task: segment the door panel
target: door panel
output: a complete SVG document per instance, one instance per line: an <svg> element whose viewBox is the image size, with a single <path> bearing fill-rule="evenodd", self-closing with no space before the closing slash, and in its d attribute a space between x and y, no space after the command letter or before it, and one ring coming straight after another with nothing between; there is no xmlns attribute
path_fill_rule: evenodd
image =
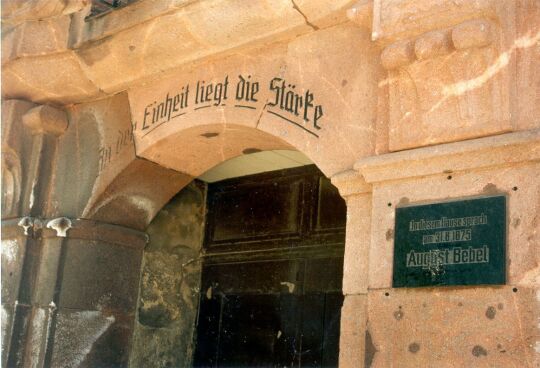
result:
<svg viewBox="0 0 540 368"><path fill-rule="evenodd" d="M208 194L208 209L197 335L196 351L194 361L195 367L336 367L338 362L340 309L343 301L342 289L345 204L331 183L314 167L308 167L233 179L209 185Z"/></svg>

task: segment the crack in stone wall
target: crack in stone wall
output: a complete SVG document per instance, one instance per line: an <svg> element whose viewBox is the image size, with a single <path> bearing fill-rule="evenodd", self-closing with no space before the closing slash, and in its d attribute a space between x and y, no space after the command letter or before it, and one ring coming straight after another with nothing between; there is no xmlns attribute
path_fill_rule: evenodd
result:
<svg viewBox="0 0 540 368"><path fill-rule="evenodd" d="M314 30L318 30L319 28L308 20L307 16L303 13L295 2L294 0L291 0L293 7L304 19L306 24L312 28Z"/></svg>

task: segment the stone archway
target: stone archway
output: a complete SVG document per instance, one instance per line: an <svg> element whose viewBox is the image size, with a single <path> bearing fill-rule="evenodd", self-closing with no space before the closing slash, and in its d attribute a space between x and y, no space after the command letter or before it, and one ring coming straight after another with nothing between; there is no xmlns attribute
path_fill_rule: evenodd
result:
<svg viewBox="0 0 540 368"><path fill-rule="evenodd" d="M348 217L343 286L345 298L340 355L351 361L362 359L364 336L356 332L365 320L367 277L366 263L357 264L358 257L367 258L369 237L361 236L370 233L370 223L361 215L370 211L369 188L356 174L348 172L358 158L372 155L377 144L375 120L379 71L376 63L372 63L378 52L365 33L352 25L344 24L317 32L285 44L276 44L246 55L242 53L170 73L155 83L135 86L111 99L75 106L72 115L76 121L93 115L99 128L99 163L91 195L84 207L82 217L143 230L175 193L209 168L223 161L253 150L295 149L305 154L337 185L352 211ZM358 69L358 60L366 60L362 67ZM351 37L359 42L350 45Z"/></svg>
<svg viewBox="0 0 540 368"><path fill-rule="evenodd" d="M257 43L256 48L248 51L239 49L230 56L183 66L181 70L170 70L146 84L129 84L126 91L100 100L67 106L62 122L54 116L27 112L31 108L13 100L13 122L20 122L28 114L40 120L30 138L23 134L17 137L32 146L40 144L34 135L47 135L47 163L54 166L54 175L38 186L40 196L33 200L33 189L40 172L29 174L18 208L39 206L19 229L14 223L14 234L23 238L29 234L41 245L36 280L59 286L39 294L39 307L23 307L37 316L45 315L31 329L23 330L8 353L12 362L31 350L37 352L27 360L65 366L84 364L126 364L126 352L134 316L140 263L145 240L144 230L160 208L181 188L206 169L247 149L294 148L304 153L330 178L351 169L356 159L374 154L378 72L378 49L370 41L367 33L347 22L327 27L292 40ZM344 294L357 293L355 272L346 275ZM359 193L347 174L337 179L345 182L343 196ZM20 258L14 263L15 275L33 275ZM169 98L175 110L175 104L184 105L183 115L173 116L166 107ZM73 326L90 325L84 336L73 336ZM160 119L166 109L166 119L148 122L161 103ZM181 91L189 83L192 94L184 102ZM14 316L14 323L26 323L25 314ZM243 78L247 90L237 94L237 87ZM24 342L39 339L41 345L34 348ZM369 232L369 223L363 223L356 231ZM229 81L229 99L225 102L224 85ZM215 92L219 82L223 86L221 99ZM203 97L194 93L204 82ZM22 285L37 290L41 284L29 285L23 280ZM209 143L216 154L206 157ZM347 234L347 248L356 241ZM360 343L347 340L351 350ZM43 335L49 323L56 328ZM62 130L47 129L61 123Z"/></svg>
<svg viewBox="0 0 540 368"><path fill-rule="evenodd" d="M221 123L208 125L205 121L214 121L212 116L223 112L209 111L205 118L200 120L185 120L182 125L169 120L156 128L155 133L147 133L142 130L134 132L134 144L137 154L145 158L134 157L118 175L112 180L92 207L87 207L88 216L97 220L115 223L122 221L129 226L144 229L160 208L168 202L171 197L194 178L200 175L210 168L228 159L257 150L294 149L299 145L314 153L319 165L324 165L328 176L332 175L351 159L350 151L341 149L347 142L342 135L334 136L330 133L323 132L317 137L291 124L282 122L266 111L260 112L249 110L250 115L238 124ZM343 282L350 289L355 290L356 273L350 272L345 276L350 280ZM320 147L321 137L327 146L330 142L342 142L334 145L334 151L327 154ZM273 125L282 124L281 130L277 130L281 136L269 133ZM354 350L350 338L345 338L342 343ZM159 196L155 196L157 186L166 188ZM345 197L357 189L343 188ZM266 125L261 125L261 114L268 120ZM367 231L368 224L364 224L359 231ZM136 110L132 111L132 116L136 118ZM346 304L350 306L351 300L347 299ZM130 123L136 125L138 120ZM359 313L353 310L353 315ZM345 182L350 183L349 177ZM362 187L363 193L367 189ZM346 348L341 352L347 352Z"/></svg>
<svg viewBox="0 0 540 368"><path fill-rule="evenodd" d="M242 154L245 149L297 149L311 159L328 178L350 169L359 158L372 155L380 143L376 141L376 110L378 95L379 68L375 61L379 51L364 31L348 23L328 28L285 43L277 43L245 53L241 52L217 60L169 71L158 81L134 86L115 97L116 103L127 107L130 115L123 113L112 124L103 116L99 122L101 139L102 166L92 194L82 216L112 220L102 206L113 197L125 197L126 191L141 198L145 196L138 188L149 187L149 197L153 197L152 184L142 184L147 176L176 176L170 189L161 191L167 195L146 202L147 223L172 195L188 182L216 164ZM100 109L113 106L104 101L80 105L77 116L82 116L85 109L101 104ZM136 175L137 169L129 169L136 161L138 166L148 166L148 174ZM125 221L126 215L117 215L118 221L128 225ZM119 154L108 153L118 148L118 141L122 142ZM125 139L122 132L128 132L130 139ZM125 202L127 208L133 208L133 204ZM163 168L151 168L155 163ZM162 171L164 167L174 171ZM362 68L357 67L362 59ZM351 39L358 40L353 45ZM126 154L131 149L134 154ZM116 206L116 214L121 206Z"/></svg>

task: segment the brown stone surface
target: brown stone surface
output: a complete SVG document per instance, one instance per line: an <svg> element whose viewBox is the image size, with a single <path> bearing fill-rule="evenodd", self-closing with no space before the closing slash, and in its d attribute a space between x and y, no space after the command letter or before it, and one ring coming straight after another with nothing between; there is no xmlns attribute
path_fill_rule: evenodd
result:
<svg viewBox="0 0 540 368"><path fill-rule="evenodd" d="M241 155L247 149L269 150L290 149L290 145L279 139L256 129L246 128L240 125L226 124L211 124L187 129L158 141L146 151L143 151L139 154L147 159L158 163L168 168L180 171L187 177L197 177L218 164L226 160ZM181 146L177 144L183 142Z"/></svg>
<svg viewBox="0 0 540 368"><path fill-rule="evenodd" d="M3 282L2 283L1 294L2 304L11 304L18 300L19 294L19 290L22 272L24 257L26 249L26 237L22 235L22 230L20 236L8 236L13 234L6 234L3 230L1 246L1 269ZM2 223L4 230L7 224ZM11 226L15 226L13 223Z"/></svg>
<svg viewBox="0 0 540 368"><path fill-rule="evenodd" d="M535 129L522 132L511 133L502 135L440 145L376 156L369 157L362 159L355 164L355 168L359 170L368 183L387 181L422 176L441 174L456 171L462 171L501 166L512 164L516 165L528 161L537 161L540 157L540 129Z"/></svg>
<svg viewBox="0 0 540 368"><path fill-rule="evenodd" d="M475 47L483 47L489 45L493 40L492 28L493 26L489 21L483 20L472 20L461 24L454 28L451 35L453 43L456 49L465 49Z"/></svg>
<svg viewBox="0 0 540 368"><path fill-rule="evenodd" d="M2 89L4 98L16 98L39 102L48 101L65 104L67 103L95 98L101 95L99 89L85 74L78 59L73 52L65 52L36 57L20 58L4 65L2 76Z"/></svg>
<svg viewBox="0 0 540 368"><path fill-rule="evenodd" d="M119 94L111 98L85 104L77 105L68 110L71 123L67 130L59 140L57 171L53 177L55 185L49 203L50 217L61 216L80 217L113 223L143 230L161 207L181 188L193 179L143 159L136 158L128 99L125 94Z"/></svg>
<svg viewBox="0 0 540 368"><path fill-rule="evenodd" d="M346 233L345 250L343 270L343 294L347 295L352 294L366 293L368 288L369 262L369 253L371 241L369 234L371 230L371 193L367 193L360 195L353 195L346 197L347 207L347 216Z"/></svg>
<svg viewBox="0 0 540 368"><path fill-rule="evenodd" d="M95 203L84 212L84 216L99 221L109 222L141 230L145 229L155 215L171 197L192 180L193 178L142 159L134 159L110 184L100 196L96 196Z"/></svg>
<svg viewBox="0 0 540 368"><path fill-rule="evenodd" d="M328 26L345 22L347 19L347 10L350 9L357 0L337 0L333 1L319 0L291 0L296 9L306 18L306 22L314 28L323 28Z"/></svg>
<svg viewBox="0 0 540 368"><path fill-rule="evenodd" d="M335 175L330 178L332 183L338 190L340 194L344 199L350 196L367 193L371 193L371 185L367 183L361 175L357 171L353 170L346 170Z"/></svg>
<svg viewBox="0 0 540 368"><path fill-rule="evenodd" d="M508 62L500 62L501 54L505 53L502 30L498 27L492 26L483 18L457 26L452 29L445 29L428 32L410 40L414 45L417 60L405 65L405 61L396 45L390 45L382 55L392 52L392 56L387 56L385 65L393 68L402 66L388 73L390 118L389 148L393 151L472 138L508 131L512 129L510 109L510 91L507 87L511 72ZM485 29L489 29L493 39L485 37ZM399 41L399 46L406 41Z"/></svg>
<svg viewBox="0 0 540 368"><path fill-rule="evenodd" d="M27 129L31 132L32 135L39 134L49 134L55 136L59 136L64 133L68 126L67 116L65 111L46 105L41 105L32 109L23 115L23 123Z"/></svg>
<svg viewBox="0 0 540 368"><path fill-rule="evenodd" d="M109 92L117 91L123 88L129 83L141 78L145 78L213 54L236 48L253 41L260 43L265 39L283 33L288 33L290 37L310 30L300 13L296 11L288 0L272 1L259 0L246 3L241 1L225 2L214 1L212 5L205 2L194 2L178 11L169 13L116 34L104 40L84 45L77 52L89 76L103 90Z"/></svg>
<svg viewBox="0 0 540 368"><path fill-rule="evenodd" d="M73 106L67 110L70 124L67 130L59 140L57 168L57 173L54 177L55 187L52 195L51 206L52 216L86 217L88 212L95 204L98 198L107 188L135 159L135 153L128 100L126 94L120 94L111 98L91 103ZM62 202L54 198L63 198ZM66 175L71 179L66 181Z"/></svg>
<svg viewBox="0 0 540 368"><path fill-rule="evenodd" d="M516 28L517 38L515 42L516 50L516 62L517 66L516 73L516 100L517 118L516 129L528 129L540 127L540 71L538 67L538 60L540 60L540 49L538 45L540 38L540 6L536 0L522 0L517 2L516 17ZM518 47L520 44L527 47Z"/></svg>
<svg viewBox="0 0 540 368"><path fill-rule="evenodd" d="M394 2L376 1L374 21L374 33L385 47L381 59L382 65L389 70L388 78L383 82L389 86L389 103L390 116L389 148L393 151L502 133L515 129L529 129L537 126L534 99L539 93L532 92L520 97L520 91L537 91L540 85L536 82L534 68L531 63L536 54L539 35L534 26L539 23L538 5L528 1L496 1L466 2L436 1L412 1L404 0ZM411 44L414 44L416 60L411 57Z"/></svg>
<svg viewBox="0 0 540 368"><path fill-rule="evenodd" d="M366 334L368 296L364 294L362 295L349 295L345 296L341 313L340 344L339 367L343 368L369 367L369 365L364 365L364 360L367 364L370 360L364 358L366 353L371 353L370 338Z"/></svg>
<svg viewBox="0 0 540 368"><path fill-rule="evenodd" d="M128 7L122 7L118 8L104 16L93 17L84 21L79 32L76 36L72 46L76 47L91 40L96 40L104 38L113 34L132 27L168 12L176 10L198 0L154 0L152 1L138 1L130 3Z"/></svg>
<svg viewBox="0 0 540 368"><path fill-rule="evenodd" d="M473 288L417 289L387 289L370 291L368 299L368 330L376 350L371 367L491 367L537 367L539 362L535 347L540 336L537 327L540 309L537 289L521 288L514 289L510 286L494 288L485 287Z"/></svg>
<svg viewBox="0 0 540 368"><path fill-rule="evenodd" d="M11 60L22 57L43 55L51 53L61 52L67 50L69 33L70 20L70 16L66 15L61 17L45 20L28 21L11 27L6 27L7 35L3 35L2 40L2 65Z"/></svg>
<svg viewBox="0 0 540 368"><path fill-rule="evenodd" d="M127 313L135 313L138 284L140 276L139 272L142 258L142 249L137 249L126 246L121 246L99 241L93 241L67 238L65 255L66 259L62 272L61 289L57 307L62 308L85 310L117 310Z"/></svg>
<svg viewBox="0 0 540 368"><path fill-rule="evenodd" d="M287 144L276 139L268 138L266 134L254 131L250 132L243 127L257 127L265 102L269 99L268 90L268 83L275 76L279 76L283 63L283 55L286 51L284 44L269 50L262 50L256 55L241 54L202 66L188 69L169 78L165 78L158 83L150 83L140 88L134 88L129 91L129 96L133 121L137 126L135 133L138 154L164 165L195 176L220 162L231 154L238 155L245 148L257 148L274 147L289 148ZM182 87L189 88L187 107L180 111L186 115L176 116L171 113L171 119L161 119L153 125L151 121L154 107L165 100L168 93L172 97L182 91ZM220 83L223 87L227 82L227 100L224 99L224 86L221 101L212 98L210 102L195 104L195 94L197 82L216 85ZM253 97L258 101L235 100L236 87L241 77L259 83L259 92ZM199 145L204 153L201 158L207 162L180 162L188 159L187 155L176 150L187 151L188 145ZM226 135L248 135L252 136L243 143L251 142L251 147L224 149L220 152L219 145L233 146L241 142L240 137L225 138ZM155 153L158 141L162 147L183 136L183 146L176 145L160 153L161 159L157 159ZM262 140L256 138L257 135L266 137ZM236 104L252 108L236 107ZM145 108L148 108L147 114L145 123ZM249 63L245 63L248 56ZM195 165L201 166L198 170Z"/></svg>
<svg viewBox="0 0 540 368"><path fill-rule="evenodd" d="M23 83L26 88L24 97L36 101L67 103L100 97L100 91L114 93L125 89L130 83L155 79L166 71L210 56L217 53L231 53L248 45L265 45L276 40L288 39L322 28L346 22L345 13L352 1L329 2L325 1L314 2L282 0L278 1L257 0L246 3L242 1L221 2L170 0L156 2L142 1L102 17L93 19L84 24L79 13L71 32L71 42L77 63L83 67L83 71L74 72L70 83L84 94L78 94L68 89L62 90L55 87L65 82L61 77L74 68L71 51L40 59L27 58L9 63L11 73L4 83L4 95L22 97ZM61 51L63 47L61 40L48 37L50 27L39 34L43 42L24 42L25 47L31 47L19 55L32 55ZM48 73L47 83L36 78L35 70L52 59L62 73ZM5 32L5 43L21 45L16 40L16 32ZM77 74L84 75L88 78L74 79ZM65 8L74 8L71 3ZM5 53L8 61L10 54ZM45 74L43 67L40 74Z"/></svg>
<svg viewBox="0 0 540 368"><path fill-rule="evenodd" d="M338 0L261 0L249 1L141 0L109 14L85 22L88 7L85 0L12 0L2 3L2 33L3 97L21 99L2 102L2 215L4 219L29 214L47 217L82 217L143 230L177 190L208 169L247 150L298 149L316 163L347 199L348 209L343 289L346 296L342 311L340 365L348 367L539 367L538 290L540 286L539 185L540 74L538 67L540 7L537 0ZM58 275L62 282L51 366L127 366L142 255L140 248L105 239L111 233L98 226L83 229L76 220L65 241L50 228L39 232L40 220L29 220L31 244L23 251L24 238L16 232L3 237L2 258L2 291L2 364L7 366L6 346L12 345L10 363L39 366L46 348L45 326ZM401 290L391 289L395 207L403 205L502 193L508 197L507 286ZM148 230L153 239L145 257L132 366L189 365L199 284L203 194L192 185L184 203L166 207ZM207 107L190 105L185 114L146 127L145 115L188 82L193 95L196 82L219 83L228 75L232 97L239 75L259 81L257 99L243 103L212 99ZM317 125L300 114L275 107L270 82L277 77L302 97L309 91L324 114ZM69 122L44 112L56 111L21 100L65 105ZM27 273L36 285L20 285L23 253L34 263ZM57 275L62 243L66 248L63 271ZM19 294L25 299L16 307Z"/></svg>
<svg viewBox="0 0 540 368"><path fill-rule="evenodd" d="M199 182L192 182L176 195L158 214L148 228L150 240L144 254L137 321L135 325L134 339L130 362L131 366L190 366L194 349L195 320L197 314L200 285L201 263L200 254L203 238L203 228L205 212L205 185Z"/></svg>
<svg viewBox="0 0 540 368"><path fill-rule="evenodd" d="M474 2L463 0L454 1L442 0L402 0L392 1L376 0L377 5L375 9L373 31L376 38L387 42L419 35L435 28L444 28L479 15L479 14L492 16L498 11L497 6L503 9L513 2L512 1L484 0Z"/></svg>
<svg viewBox="0 0 540 368"><path fill-rule="evenodd" d="M59 309L57 315L53 349L50 363L50 367L127 367L129 351L132 329L132 316L114 311L108 310L85 310Z"/></svg>
<svg viewBox="0 0 540 368"><path fill-rule="evenodd" d="M415 45L415 53L418 60L423 60L445 55L450 52L451 46L449 36L446 32L442 31L433 31L424 34L416 40Z"/></svg>
<svg viewBox="0 0 540 368"><path fill-rule="evenodd" d="M311 121L302 124L307 128L315 132L319 137L308 134L273 114L263 114L258 128L281 138L306 155L328 176L350 168L348 157L363 157L373 154L375 143L374 126L376 109L377 73L379 67L372 62L378 55L378 49L373 46L366 32L347 24L334 27L301 37L290 43L288 47L284 78L305 93L309 89L315 96L314 104L322 104L324 114L320 122L320 129L314 129ZM354 38L357 43L349 44L350 38ZM277 109L266 108L269 112Z"/></svg>
<svg viewBox="0 0 540 368"><path fill-rule="evenodd" d="M381 55L381 63L384 68L389 70L398 68L412 63L415 59L414 45L409 39L404 41L398 42L392 44L384 49Z"/></svg>
<svg viewBox="0 0 540 368"><path fill-rule="evenodd" d="M350 157L361 157L371 154L374 148L374 124L376 105L376 77L377 67L371 61L377 54L377 50L371 46L367 34L349 25L342 25L299 38L286 46L282 44L248 57L250 62L246 64L246 56L242 54L204 67L200 66L186 74L156 84L130 90L130 101L138 128L135 134L137 142L137 153L143 157L191 175L197 176L221 161L239 155L245 148L270 149L285 149L292 146L307 155L328 176L351 167ZM276 86L285 81L286 87L304 99L308 91L313 95L312 105L305 118L302 109L297 115L274 105L277 97L271 83L274 78L278 78ZM154 107L165 101L168 92L169 98L181 92L181 87L189 85L190 91L189 103L180 116L162 119L156 124L145 123L145 119L151 120ZM194 94L197 81L224 85L226 76L228 84L228 99L194 106ZM260 85L255 101L234 100L240 76ZM316 105L321 105L322 113L316 127L313 116ZM362 41L352 49L347 46L350 36ZM351 53L366 61L359 69L357 60L351 57ZM324 55L319 51L324 48L328 51ZM191 160L193 154L198 156L198 160ZM244 125L258 130L249 131ZM183 141L183 145L174 144L179 140ZM235 106L248 104L249 108ZM207 132L214 136L206 137Z"/></svg>
<svg viewBox="0 0 540 368"><path fill-rule="evenodd" d="M81 10L86 4L86 0L7 0L2 2L2 22L15 23L30 20L39 20L53 17L64 14L70 14Z"/></svg>

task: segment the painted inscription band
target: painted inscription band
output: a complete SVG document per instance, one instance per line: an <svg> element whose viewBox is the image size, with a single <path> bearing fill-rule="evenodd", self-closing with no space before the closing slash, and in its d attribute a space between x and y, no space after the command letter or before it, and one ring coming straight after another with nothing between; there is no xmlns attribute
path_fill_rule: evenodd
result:
<svg viewBox="0 0 540 368"><path fill-rule="evenodd" d="M226 106L231 101L231 107L255 110L260 99L261 82L253 79L251 75L239 75L233 81L228 75L218 82L207 82L203 80L198 81L193 84L187 83L174 92L167 92L163 98L152 102L145 106L142 118L141 130L144 136L160 126L191 111L196 111L209 108ZM323 106L315 103L315 94L308 89L301 93L297 91L295 84L279 77L274 77L267 84L267 91L270 95L262 109L281 119L302 129L313 136L318 137L317 132L322 129L321 122L324 115Z"/></svg>

